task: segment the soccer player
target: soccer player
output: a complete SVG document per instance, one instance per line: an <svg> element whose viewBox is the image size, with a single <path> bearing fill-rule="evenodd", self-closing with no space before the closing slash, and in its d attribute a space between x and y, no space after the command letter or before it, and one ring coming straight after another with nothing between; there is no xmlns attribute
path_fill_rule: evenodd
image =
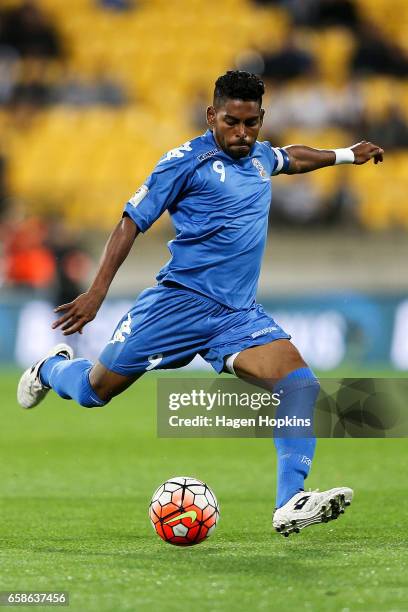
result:
<svg viewBox="0 0 408 612"><path fill-rule="evenodd" d="M176 230L176 238L168 244L172 258L157 275L157 285L142 292L128 313L124 315L95 365L85 359L73 359L73 351L67 344L59 344L21 376L17 394L20 405L25 408L35 407L52 388L62 398L73 399L84 407L103 406L150 370L182 367L199 354L219 373L228 372L244 379L257 379L260 385L275 389L281 395L277 417L295 416L311 419L320 384L292 343L290 338L256 301L256 290L266 238L271 194L271 175L304 173L341 163L363 164L373 159L375 164L383 160L383 149L364 141L345 149L321 150L299 145L278 148L257 139L263 120L262 98L265 85L256 75L241 71L229 71L216 80L213 103L207 110L208 132L171 150L162 157L151 175L125 205L123 216L108 240L94 280L89 289L71 302L55 308L60 317L52 324L66 335L82 331L83 327L95 318L116 273L128 254L138 233L146 231L164 211L168 210ZM272 525L285 536L314 523L321 523L338 517L351 502L353 491L347 487L304 493L304 483L312 463L316 441L311 430L274 437L278 460L277 497Z"/></svg>

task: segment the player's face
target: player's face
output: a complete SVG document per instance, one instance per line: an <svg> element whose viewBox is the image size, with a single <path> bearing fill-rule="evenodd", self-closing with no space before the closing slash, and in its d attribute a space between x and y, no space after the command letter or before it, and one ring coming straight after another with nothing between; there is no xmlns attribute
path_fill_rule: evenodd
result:
<svg viewBox="0 0 408 612"><path fill-rule="evenodd" d="M264 111L256 101L245 101L237 99L229 99L215 109L214 105L207 108L207 123L212 130L217 143L227 154L236 159L244 157L249 154L258 136L263 121Z"/></svg>

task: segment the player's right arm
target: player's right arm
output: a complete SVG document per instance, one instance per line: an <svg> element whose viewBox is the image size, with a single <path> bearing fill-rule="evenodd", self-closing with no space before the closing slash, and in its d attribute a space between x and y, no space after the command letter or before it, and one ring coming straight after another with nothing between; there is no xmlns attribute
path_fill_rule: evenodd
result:
<svg viewBox="0 0 408 612"><path fill-rule="evenodd" d="M119 268L127 256L139 231L145 232L166 209L177 202L178 197L189 184L191 173L191 154L192 149L189 141L183 145L168 152L157 165L154 171L126 204L123 217L111 234L103 252L95 278L89 289L70 303L58 306L55 310L60 316L52 325L53 330L60 327L64 335L70 335L77 332L81 333L84 326L94 319L107 294L109 287Z"/></svg>
<svg viewBox="0 0 408 612"><path fill-rule="evenodd" d="M88 290L69 303L58 306L54 312L62 314L52 325L53 330L60 327L64 335L70 335L76 332L82 333L82 329L86 324L94 319L105 298L111 283L119 268L126 258L139 231L135 223L128 216L124 216L114 229L105 246L95 278Z"/></svg>

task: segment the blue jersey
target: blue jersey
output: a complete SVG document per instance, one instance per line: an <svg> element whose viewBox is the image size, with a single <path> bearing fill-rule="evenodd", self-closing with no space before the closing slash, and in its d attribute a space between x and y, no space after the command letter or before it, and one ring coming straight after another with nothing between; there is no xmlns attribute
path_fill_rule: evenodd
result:
<svg viewBox="0 0 408 612"><path fill-rule="evenodd" d="M272 193L270 177L287 168L288 162L287 154L281 149L275 149L267 142L256 142L249 155L239 159L233 159L218 147L212 133L209 129L205 134L165 154L147 180L126 204L125 212L144 233L164 211L168 210L176 231L176 238L168 243L171 258L158 274L157 280L160 285L169 281L191 289L235 310L248 309L254 303L268 226L268 216Z"/></svg>

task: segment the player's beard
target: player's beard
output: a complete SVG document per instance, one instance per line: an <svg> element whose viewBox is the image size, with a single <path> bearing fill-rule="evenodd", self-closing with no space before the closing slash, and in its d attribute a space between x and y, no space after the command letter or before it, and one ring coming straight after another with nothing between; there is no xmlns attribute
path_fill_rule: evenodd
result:
<svg viewBox="0 0 408 612"><path fill-rule="evenodd" d="M252 147L252 146L247 143L240 143L235 146L229 146L226 152L234 159L239 159L245 157L250 154ZM239 148L242 146L244 148Z"/></svg>
<svg viewBox="0 0 408 612"><path fill-rule="evenodd" d="M228 155L234 159L239 159L249 155L255 142L249 143L245 141L235 142L232 144L239 145L235 147L230 144L227 144L224 138L216 132L214 127L213 132L214 138L218 146ZM246 149L239 149L239 146L244 146L249 148Z"/></svg>

